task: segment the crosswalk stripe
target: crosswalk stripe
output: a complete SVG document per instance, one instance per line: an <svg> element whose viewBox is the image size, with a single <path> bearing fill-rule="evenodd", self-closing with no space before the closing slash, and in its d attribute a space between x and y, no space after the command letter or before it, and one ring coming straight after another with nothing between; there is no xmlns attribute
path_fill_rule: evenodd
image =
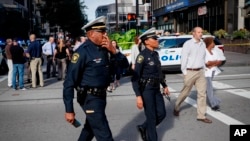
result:
<svg viewBox="0 0 250 141"><path fill-rule="evenodd" d="M244 97L245 98L246 98L250 99L250 91L248 91L244 89L233 89L236 87L226 84L216 81L213 81L213 87L217 89L229 89L227 90L223 90L232 94L233 94Z"/></svg>
<svg viewBox="0 0 250 141"><path fill-rule="evenodd" d="M227 125L244 125L244 123L233 118L221 112L217 111L212 111L210 107L207 106L207 110L206 113L210 115L220 121ZM193 99L189 97L188 96L185 100L185 102L191 105L196 108L197 108L196 100ZM172 88L169 87L170 92L173 92L175 97L177 98L179 94L180 93L176 93L174 92L178 92ZM223 86L225 88L231 88L234 87L226 84L220 83L220 86ZM246 94L242 92L243 96L244 95Z"/></svg>

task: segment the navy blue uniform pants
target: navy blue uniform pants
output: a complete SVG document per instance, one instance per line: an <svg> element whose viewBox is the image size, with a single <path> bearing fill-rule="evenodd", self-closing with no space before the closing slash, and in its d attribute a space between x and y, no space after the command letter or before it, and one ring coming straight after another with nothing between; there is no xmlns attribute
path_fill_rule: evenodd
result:
<svg viewBox="0 0 250 141"><path fill-rule="evenodd" d="M108 123L105 112L106 104L106 96L101 97L97 96L94 96L90 94L87 94L85 102L85 104L81 106L86 115L86 120L84 126L82 130L79 138L78 141L90 141L95 137L97 141L113 141L112 134L109 126Z"/></svg>
<svg viewBox="0 0 250 141"><path fill-rule="evenodd" d="M163 97L160 91L160 88L158 87L152 87L151 85L147 85L142 95L144 107L144 112L146 117L146 121L141 125L145 128L146 128L147 137L148 137L147 141L157 141L158 137L157 138L156 126L161 123L166 116L166 111Z"/></svg>

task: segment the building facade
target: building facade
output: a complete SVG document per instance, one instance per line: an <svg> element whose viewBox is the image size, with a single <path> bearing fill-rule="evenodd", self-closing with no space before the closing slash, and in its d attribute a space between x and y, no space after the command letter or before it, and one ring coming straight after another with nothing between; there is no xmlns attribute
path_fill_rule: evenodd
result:
<svg viewBox="0 0 250 141"><path fill-rule="evenodd" d="M98 7L97 8L95 13L96 17L103 16L107 16L107 23L109 31L109 32L113 32L116 31L116 26L118 23L118 30L126 30L126 25L128 22L128 14L135 14L136 12L136 1L134 0L117 0L117 10L116 7L116 3L114 3L107 5L102 5ZM139 10L138 8L139 16L139 20L146 21L148 20L148 13L150 6L148 5L143 4L143 0L138 0L138 4ZM118 19L116 19L116 14L118 14Z"/></svg>
<svg viewBox="0 0 250 141"><path fill-rule="evenodd" d="M232 33L232 31L240 29L245 28L249 29L249 25L245 21L246 17L242 16L242 10L245 4L245 0L152 0L152 5L153 15L156 19L157 23L156 25L158 29L167 30L173 32L182 32L187 33L191 31L194 27L199 26L203 27L203 29L208 31L208 32L212 33L217 30L222 29L226 30L228 33Z"/></svg>
<svg viewBox="0 0 250 141"><path fill-rule="evenodd" d="M27 38L30 33L33 32L40 27L41 27L41 18L39 9L39 5L42 4L42 0L0 0L0 37L5 38L14 37Z"/></svg>

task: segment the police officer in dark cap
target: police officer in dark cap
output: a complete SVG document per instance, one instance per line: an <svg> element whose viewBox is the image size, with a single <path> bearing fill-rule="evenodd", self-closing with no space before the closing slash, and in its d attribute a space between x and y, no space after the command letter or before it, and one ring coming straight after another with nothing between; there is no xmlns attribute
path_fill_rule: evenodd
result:
<svg viewBox="0 0 250 141"><path fill-rule="evenodd" d="M138 55L136 60L134 73L132 77L132 83L133 89L136 95L137 108L141 109L144 108L144 112L146 117L146 121L142 124L137 126L138 131L140 132L141 136L144 141L157 141L157 137L156 126L162 122L166 115L165 105L164 102L163 95L168 95L170 94L163 74L161 69L161 65L158 53L154 49L158 48L159 45L155 31L156 32L155 28L151 28L143 33L139 37L146 48L142 51ZM161 84L163 88L163 93L162 95L160 88Z"/></svg>
<svg viewBox="0 0 250 141"><path fill-rule="evenodd" d="M72 56L72 58L68 68L66 78L63 85L63 98L65 106L66 111L65 116L66 121L72 124L76 123L75 122L75 114L73 106L74 90L75 88L77 91L77 100L86 115L85 123L80 135L78 141L91 141L95 137L97 141L113 141L112 135L105 112L106 102L106 89L110 82L109 63L109 53L115 54L116 50L112 45L107 35L105 23L106 23L106 19L103 15L85 25L82 29L86 30L87 38L86 42L81 45L75 52Z"/></svg>

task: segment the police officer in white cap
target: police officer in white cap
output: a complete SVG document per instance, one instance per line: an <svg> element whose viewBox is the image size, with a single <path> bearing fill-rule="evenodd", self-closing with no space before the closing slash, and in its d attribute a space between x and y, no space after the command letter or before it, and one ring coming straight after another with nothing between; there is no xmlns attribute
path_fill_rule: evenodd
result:
<svg viewBox="0 0 250 141"><path fill-rule="evenodd" d="M159 44L158 42L155 28L151 28L145 32L141 35L139 37L146 48L142 51L138 55L136 60L134 73L131 80L132 80L133 89L135 93L137 98L136 97L137 107L140 109L144 108L145 115L147 120L142 124L137 126L138 131L140 132L141 136L144 141L157 141L156 126L161 123L164 118L165 118L166 114L165 106L163 96L164 95L170 95L167 85L165 81L165 77L162 72L158 53L154 49L158 48ZM163 95L161 93L160 88L160 83L163 88Z"/></svg>
<svg viewBox="0 0 250 141"><path fill-rule="evenodd" d="M72 124L76 123L75 122L75 114L73 106L74 90L76 87L77 91L77 100L86 115L85 123L79 138L78 141L91 141L95 137L97 141L113 141L112 135L105 112L106 102L106 87L110 84L109 61L109 53L115 54L116 50L112 45L107 35L106 30L106 18L103 16L92 21L85 25L82 29L86 30L88 39L78 48L72 56L71 62L68 68L66 78L64 82L63 97L64 102L66 111L65 116L66 121Z"/></svg>

